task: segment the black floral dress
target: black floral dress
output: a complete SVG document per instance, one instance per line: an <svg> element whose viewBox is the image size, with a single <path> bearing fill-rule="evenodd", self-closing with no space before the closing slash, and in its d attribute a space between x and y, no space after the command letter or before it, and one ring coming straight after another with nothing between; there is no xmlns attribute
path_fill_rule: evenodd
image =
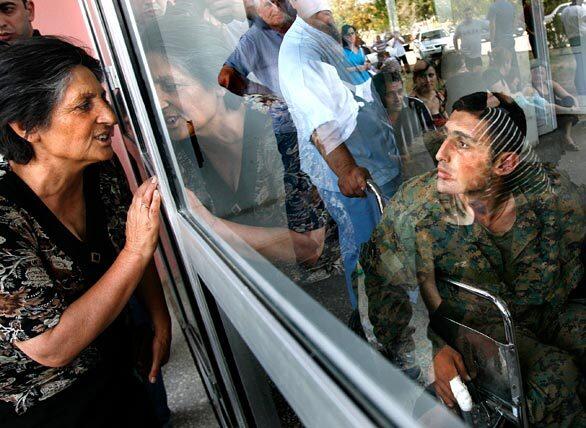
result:
<svg viewBox="0 0 586 428"><path fill-rule="evenodd" d="M70 363L63 367L53 368L44 366L32 360L15 346L13 342L28 340L57 325L64 310L98 280L109 267L124 244L126 215L131 197L126 180L119 165L115 160L91 165L84 172L84 193L86 200L86 241L80 241L67 229L26 184L12 171L7 163L0 164L0 403L6 409L10 404L18 414L23 414L39 404L71 387L79 378L114 365L120 367L127 363L121 356L128 354L123 347L127 344L126 311L99 337Z"/></svg>

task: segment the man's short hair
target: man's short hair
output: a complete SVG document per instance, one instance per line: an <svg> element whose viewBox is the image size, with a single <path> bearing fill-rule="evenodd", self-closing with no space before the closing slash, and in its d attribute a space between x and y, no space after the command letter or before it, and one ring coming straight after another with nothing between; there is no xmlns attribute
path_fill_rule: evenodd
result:
<svg viewBox="0 0 586 428"><path fill-rule="evenodd" d="M491 108L487 106L488 92L479 92L463 96L453 104L453 111L462 111L470 113L477 117L481 122L485 122L486 134L490 139L493 155L496 156L504 151L513 151L520 154L523 151L527 128L525 115L522 109L512 98L500 93L492 93L499 101L499 106L496 108Z"/></svg>
<svg viewBox="0 0 586 428"><path fill-rule="evenodd" d="M551 188L550 181L534 151L526 142L527 129L526 118L522 108L509 96L499 93L492 93L499 101L499 106L495 108L487 107L488 92L477 92L461 98L453 104L453 111L465 111L477 117L481 122L478 129L482 135L486 135L490 141L492 159L494 160L501 154L507 152L518 153L521 163L515 170L504 178L504 192L512 192L521 189L525 192L532 192L539 193Z"/></svg>

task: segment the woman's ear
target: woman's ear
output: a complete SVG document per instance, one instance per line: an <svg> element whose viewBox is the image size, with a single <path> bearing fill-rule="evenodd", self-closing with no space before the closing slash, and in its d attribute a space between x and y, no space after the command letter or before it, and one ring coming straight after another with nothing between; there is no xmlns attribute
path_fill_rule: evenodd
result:
<svg viewBox="0 0 586 428"><path fill-rule="evenodd" d="M507 175L511 173L516 169L520 162L520 158L518 154L514 152L506 152L500 154L497 158L494 164L494 169L496 174L502 176Z"/></svg>
<svg viewBox="0 0 586 428"><path fill-rule="evenodd" d="M40 135L36 132L29 132L25 130L19 122L11 122L8 124L11 128L18 136L27 141L30 143L33 143L38 142L39 136Z"/></svg>

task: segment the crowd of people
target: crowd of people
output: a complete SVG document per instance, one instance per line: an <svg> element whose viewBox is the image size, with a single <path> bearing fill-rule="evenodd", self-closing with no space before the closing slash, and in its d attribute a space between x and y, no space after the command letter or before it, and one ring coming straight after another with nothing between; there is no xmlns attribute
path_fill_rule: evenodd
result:
<svg viewBox="0 0 586 428"><path fill-rule="evenodd" d="M530 78L521 74L515 43L516 10L508 0L496 0L487 11L491 49L488 61L482 51L484 24L467 8L454 36L455 51L409 64L399 32L388 41L378 36L370 50L353 25L336 22L328 0L262 0L240 1L132 0L142 45L191 213L248 259L260 254L300 286L338 277L351 311L350 326L414 380L433 383L436 396L451 408L456 402L449 383L458 376L468 380L469 368L439 319L446 316L492 335L502 335L502 323L485 308L448 289L443 277L471 283L505 300L514 318L530 422L535 425L586 424L583 393L586 364L586 307L583 302L584 198L566 176L539 156L539 147L528 140L530 127L553 132L564 150L580 150L571 132L579 117L580 78L576 77L576 94L552 79L548 65L533 53ZM58 39L32 35L2 48L0 63L0 152L7 161L0 189L4 194L0 261L6 273L0 291L0 339L4 341L0 398L6 404L0 417L10 418L7 405L33 418L45 413L49 405L36 412L50 395L64 397L79 376L100 359L88 351L129 300L152 255L160 202L155 181L144 183L129 206L121 182L108 184L120 198L115 227L120 228L127 209L126 231L112 232L108 251L90 279L64 275L78 260L66 251L53 257L42 245L73 240L93 257L83 226L92 219L83 204L86 186L81 177L112 174L108 143L115 120L99 88L99 64L80 49ZM103 303L104 308L57 363L46 355L72 327L92 298ZM31 118L30 99L16 75L21 69L25 79L55 80L53 100L35 109L44 115ZM419 302L426 308L429 320L426 336L431 344L431 377L423 374L413 322ZM168 345L168 321L155 292L146 293L156 338ZM74 133L67 115L87 121L86 134ZM72 153L69 142L75 136L88 139L88 149ZM31 366L26 379L7 371L19 365ZM388 206L382 215L372 188L377 188ZM13 0L30 18L32 1ZM151 375L156 375L166 353L160 350ZM113 275L118 268L130 276L126 285ZM84 285L81 289L58 285L63 279ZM24 265L15 265L14 253L26 255ZM70 66L64 58L77 55L83 61ZM57 187L51 190L37 179L44 176ZM65 81L65 96L57 98L58 83ZM369 63L367 49L377 54L378 64ZM51 74L51 60L65 64ZM45 219L36 217L45 202ZM26 190L18 194L9 188L16 185Z"/></svg>

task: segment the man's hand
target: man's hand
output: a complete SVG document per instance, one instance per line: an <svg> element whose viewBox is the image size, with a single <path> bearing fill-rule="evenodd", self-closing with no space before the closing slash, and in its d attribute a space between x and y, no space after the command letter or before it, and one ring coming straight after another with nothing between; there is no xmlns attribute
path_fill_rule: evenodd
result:
<svg viewBox="0 0 586 428"><path fill-rule="evenodd" d="M344 196L351 197L365 197L366 186L366 180L370 178L370 174L368 169L355 165L341 172L338 179L338 184L341 192Z"/></svg>
<svg viewBox="0 0 586 428"><path fill-rule="evenodd" d="M454 378L459 375L463 380L467 381L471 379L466 369L462 356L450 346L446 345L439 350L433 360L433 364L435 376L435 381L434 386L436 393L444 402L447 406L452 407L457 403L451 389L449 382Z"/></svg>

